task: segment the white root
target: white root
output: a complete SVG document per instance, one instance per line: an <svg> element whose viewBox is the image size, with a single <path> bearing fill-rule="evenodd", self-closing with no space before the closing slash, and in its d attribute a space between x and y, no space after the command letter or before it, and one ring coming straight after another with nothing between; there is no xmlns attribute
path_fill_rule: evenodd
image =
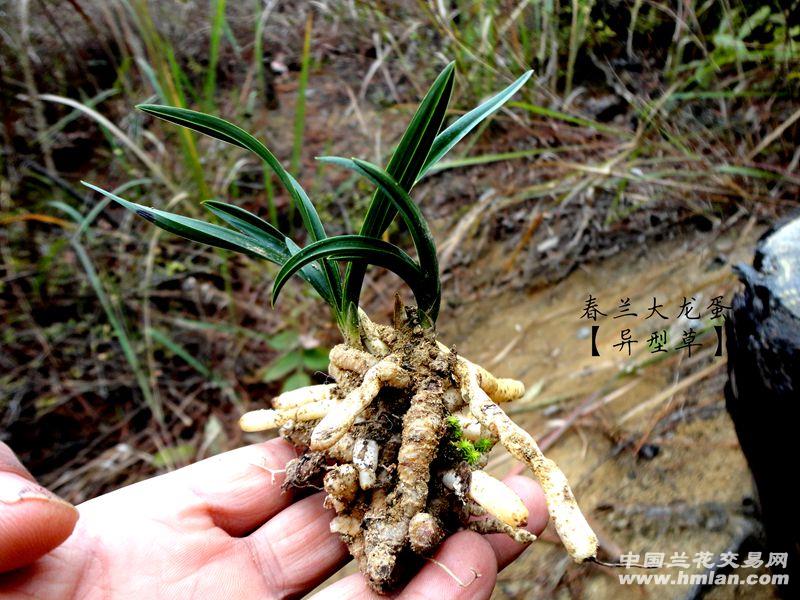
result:
<svg viewBox="0 0 800 600"><path fill-rule="evenodd" d="M461 412L452 414L451 417L455 419L458 423L462 432L464 438L472 442L478 441L481 437L481 431L482 427L479 421L472 415Z"/></svg>
<svg viewBox="0 0 800 600"><path fill-rule="evenodd" d="M504 483L481 470L476 470L471 473L469 488L465 496L474 502L487 513L513 528L517 528L526 525L529 514L527 509L517 494ZM463 496L463 481L456 475L455 471L451 470L443 474L442 481L445 486Z"/></svg>
<svg viewBox="0 0 800 600"><path fill-rule="evenodd" d="M338 515L331 520L330 527L331 533L337 533L348 536L355 537L360 534L361 524L361 519L346 515Z"/></svg>
<svg viewBox="0 0 800 600"><path fill-rule="evenodd" d="M337 388L336 384L325 384L309 386L285 392L274 398L272 402L273 408L282 410L285 409L295 408L308 403L324 401L333 399L334 390Z"/></svg>
<svg viewBox="0 0 800 600"><path fill-rule="evenodd" d="M255 432L279 428L290 421L310 421L322 418L337 406L337 402L333 400L322 400L305 403L294 408L280 409L261 409L247 412L239 418L239 425L242 430L248 432Z"/></svg>
<svg viewBox="0 0 800 600"><path fill-rule="evenodd" d="M364 490L369 489L375 485L376 481L376 472L378 464L379 446L375 440L362 438L356 438L353 448L353 463L358 471L358 478L359 486Z"/></svg>
<svg viewBox="0 0 800 600"><path fill-rule="evenodd" d="M328 495L325 500L325 506L334 508L338 513L343 511L348 505L352 503L356 496L358 488L358 474L356 468L351 464L343 464L332 468L326 473L323 483L324 488Z"/></svg>
<svg viewBox="0 0 800 600"><path fill-rule="evenodd" d="M478 469L471 474L469 497L488 512L502 522L514 527L524 526L527 522L529 514L523 502L515 492L501 481Z"/></svg>
<svg viewBox="0 0 800 600"><path fill-rule="evenodd" d="M477 417L485 427L497 435L501 444L516 458L527 464L541 485L545 494L549 511L557 531L567 551L577 563L597 556L598 540L579 508L565 476L553 461L545 457L532 437L512 421L489 397L479 384L478 372L475 366L460 362L457 367L462 394L469 405L471 413Z"/></svg>
<svg viewBox="0 0 800 600"><path fill-rule="evenodd" d="M536 540L537 536L525 529L517 527L513 527L493 517L472 521L468 524L468 528L481 534L502 533L510 537L519 543L528 544Z"/></svg>
<svg viewBox="0 0 800 600"><path fill-rule="evenodd" d="M348 432L327 450L327 453L329 457L341 463L351 463L353 460L353 452L355 441L354 436Z"/></svg>
<svg viewBox="0 0 800 600"><path fill-rule="evenodd" d="M408 386L410 382L409 374L391 360L385 359L377 363L367 371L361 385L346 396L344 400L336 405L317 425L312 432L310 447L312 451L320 451L325 450L334 444L350 429L355 419L372 401L385 385L400 388Z"/></svg>
<svg viewBox="0 0 800 600"><path fill-rule="evenodd" d="M523 383L517 380L509 378L498 378L482 367L472 362L461 356L457 356L458 365L463 369L470 369L475 371L478 385L494 402L498 403L509 402L521 398L525 392L525 388ZM437 340L437 346L444 352L450 352L450 349Z"/></svg>
<svg viewBox="0 0 800 600"><path fill-rule="evenodd" d="M359 374L364 375L368 369L377 363L379 360L369 353L360 350L344 344L338 344L332 348L329 354L329 361L334 365L340 369L351 371Z"/></svg>

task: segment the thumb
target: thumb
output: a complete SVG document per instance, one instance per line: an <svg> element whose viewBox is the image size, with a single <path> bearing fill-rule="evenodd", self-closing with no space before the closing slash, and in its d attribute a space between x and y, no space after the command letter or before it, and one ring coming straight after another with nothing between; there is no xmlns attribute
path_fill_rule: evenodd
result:
<svg viewBox="0 0 800 600"><path fill-rule="evenodd" d="M72 532L78 519L78 512L76 508L39 485L22 465L8 446L0 441L0 573L28 565L66 540Z"/></svg>

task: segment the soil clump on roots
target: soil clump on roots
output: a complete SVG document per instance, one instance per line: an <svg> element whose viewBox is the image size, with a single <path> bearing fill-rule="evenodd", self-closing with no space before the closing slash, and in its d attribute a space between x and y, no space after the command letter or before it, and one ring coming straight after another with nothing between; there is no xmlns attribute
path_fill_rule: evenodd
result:
<svg viewBox="0 0 800 600"><path fill-rule="evenodd" d="M522 544L536 539L525 527L529 513L518 496L506 485L481 470L493 445L500 442L512 455L528 464L544 490L550 514L569 554L578 561L596 558L597 540L577 506L564 475L553 462L544 457L533 439L507 417L498 404L521 398L525 389L520 381L497 378L438 342L432 329L425 326L417 309L396 303L393 326L377 325L360 313L361 348L342 344L331 349L329 373L336 383L306 387L274 398L273 408L249 412L240 419L243 430L254 431L276 428L301 454L287 465L286 487L321 487L327 492L326 505L337 511L330 530L340 535L371 586L382 594L391 591L416 571L420 558L432 554L446 536L464 527L485 533L504 532Z"/></svg>

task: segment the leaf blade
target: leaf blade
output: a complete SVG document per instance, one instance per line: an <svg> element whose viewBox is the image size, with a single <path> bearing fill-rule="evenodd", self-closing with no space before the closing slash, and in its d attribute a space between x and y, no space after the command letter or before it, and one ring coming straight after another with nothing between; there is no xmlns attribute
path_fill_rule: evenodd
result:
<svg viewBox="0 0 800 600"><path fill-rule="evenodd" d="M190 240L264 259L281 265L284 256L274 252L272 248L263 247L253 239L239 232L191 218L131 202L87 182L80 182L85 186L113 200L127 209L135 213L165 230Z"/></svg>
<svg viewBox="0 0 800 600"><path fill-rule="evenodd" d="M311 240L315 241L327 238L324 227L314 206L300 184L296 180L281 164L272 152L259 140L241 128L221 118L200 112L178 107L149 104L141 104L136 107L151 115L220 140L249 150L261 158L274 172L291 197L294 205L301 214L301 218ZM322 266L329 283L328 287L336 293L335 298L340 299L342 294L335 291L341 289L341 279L338 271L323 260ZM338 299L332 306L337 314L341 311Z"/></svg>
<svg viewBox="0 0 800 600"><path fill-rule="evenodd" d="M441 298L441 287L436 247L433 237L426 221L420 209L398 182L385 171L376 165L356 158L350 159L339 157L319 157L320 161L345 167L354 171L358 174L372 182L392 203L395 209L401 216L412 237L419 259L421 271L432 291L430 293L436 300L431 317L435 323Z"/></svg>
<svg viewBox="0 0 800 600"><path fill-rule="evenodd" d="M419 174L419 170L430 152L430 148L443 123L453 88L455 73L455 63L451 62L442 71L431 86L419 106L388 163L386 170L408 193ZM379 238L397 214L392 203L378 190L368 207L360 233L367 236ZM357 305L366 269L354 263L349 265L345 273L343 302L344 306Z"/></svg>
<svg viewBox="0 0 800 600"><path fill-rule="evenodd" d="M530 69L507 87L459 118L451 125L436 136L430 151L420 172L417 181L423 177L426 172L482 121L498 110L506 102L525 84L534 72Z"/></svg>
<svg viewBox="0 0 800 600"><path fill-rule="evenodd" d="M283 256L282 264L291 257L294 248L300 249L289 238L265 220L250 212L235 205L214 200L210 200L203 203L206 208L220 218L246 235L267 246L274 246ZM318 265L312 264L301 269L300 276L310 284L325 301L332 305L336 303L336 296L323 272Z"/></svg>
<svg viewBox="0 0 800 600"><path fill-rule="evenodd" d="M272 300L274 305L281 290L288 279L305 265L323 258L329 258L334 260L357 261L383 267L395 273L411 287L419 303L424 306L430 305L431 301L426 295L423 276L419 267L407 254L397 247L382 240L359 235L342 235L321 240L305 247L284 264L273 283Z"/></svg>
<svg viewBox="0 0 800 600"><path fill-rule="evenodd" d="M203 202L203 206L216 216L246 235L259 240L266 244L274 245L277 252L283 252L287 260L291 255L285 243L285 235L265 220L250 212L235 205L215 200L208 200Z"/></svg>

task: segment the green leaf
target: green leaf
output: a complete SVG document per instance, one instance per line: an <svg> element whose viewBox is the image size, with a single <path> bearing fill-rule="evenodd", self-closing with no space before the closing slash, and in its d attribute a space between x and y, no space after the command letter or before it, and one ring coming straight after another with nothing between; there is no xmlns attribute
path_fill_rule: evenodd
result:
<svg viewBox="0 0 800 600"><path fill-rule="evenodd" d="M191 218L148 207L128 201L87 182L81 182L85 186L96 191L120 204L127 209L135 213L165 230L185 238L213 246L238 252L251 256L265 259L280 265L285 261L285 254L275 251L274 247L262 245L254 239L236 231Z"/></svg>
<svg viewBox="0 0 800 600"><path fill-rule="evenodd" d="M281 388L281 393L282 393L305 387L311 384L311 379L308 374L303 371L297 371L286 378Z"/></svg>
<svg viewBox="0 0 800 600"><path fill-rule="evenodd" d="M306 369L313 371L326 371L329 365L329 349L320 347L303 350L303 362Z"/></svg>
<svg viewBox="0 0 800 600"><path fill-rule="evenodd" d="M286 236L276 228L263 219L252 213L235 205L214 200L203 201L203 206L218 217L248 236L261 240L266 244L271 243L275 244L276 250L285 252L286 258L290 256L285 240Z"/></svg>
<svg viewBox="0 0 800 600"><path fill-rule="evenodd" d="M435 302L427 293L426 282L419 267L405 252L393 245L378 239L357 235L343 235L316 242L304 248L283 265L277 276L273 286L272 299L274 304L285 282L304 265L322 258L329 258L334 260L355 261L366 264L371 264L385 268L393 272L403 279L412 289L422 310L429 312Z"/></svg>
<svg viewBox="0 0 800 600"><path fill-rule="evenodd" d="M435 164L475 127L486 118L495 112L517 92L528 80L534 71L529 70L506 88L459 118L451 125L436 136L430 151L419 173L417 180L421 178L429 168Z"/></svg>
<svg viewBox="0 0 800 600"><path fill-rule="evenodd" d="M148 104L141 104L136 107L149 114L220 140L249 150L259 156L275 173L289 193L301 214L305 226L311 238L315 241L326 237L323 226L315 209L297 181L286 171L271 151L261 142L253 136L237 126L221 118L196 111L177 107Z"/></svg>
<svg viewBox="0 0 800 600"><path fill-rule="evenodd" d="M404 190L409 191L417 179L430 152L435 139L444 121L452 92L455 74L455 63L451 62L441 72L423 99L387 165L386 171L399 183ZM360 234L379 237L390 225L396 213L390 201L379 191L375 195L369 207Z"/></svg>
<svg viewBox="0 0 800 600"><path fill-rule="evenodd" d="M442 125L452 92L455 74L455 63L451 62L441 72L421 102L392 156L386 168L387 173L393 177L407 193L417 179L429 153L434 140ZM391 202L380 189L375 193L367 211L360 233L366 236L379 238L391 223L397 213ZM353 264L346 270L343 304L358 303L366 267L358 264Z"/></svg>
<svg viewBox="0 0 800 600"><path fill-rule="evenodd" d="M270 382L279 380L302 366L303 356L300 350L294 350L280 356L275 360L259 372L260 378L264 382Z"/></svg>
<svg viewBox="0 0 800 600"><path fill-rule="evenodd" d="M246 235L267 246L273 245L284 257L280 264L284 263L299 247L276 228L256 215L246 210L231 204L211 200L203 203L211 212L231 225ZM303 279L310 283L324 300L333 306L337 306L336 300L341 294L338 286L336 292L332 289L327 278L318 265L314 264L305 266L300 275Z"/></svg>
<svg viewBox="0 0 800 600"><path fill-rule="evenodd" d="M413 239L422 272L429 285L429 295L437 299L433 311L429 316L435 321L440 303L441 289L438 262L435 243L426 221L419 208L410 197L390 175L379 167L369 162L353 158L349 159L338 157L320 157L320 161L346 167L367 178L390 200L403 219Z"/></svg>
<svg viewBox="0 0 800 600"><path fill-rule="evenodd" d="M253 136L237 126L221 118L196 111L177 107L148 104L141 104L136 107L149 114L220 140L249 150L257 155L272 169L289 193L295 206L299 210L304 225L311 240L316 241L327 237L322 223L316 210L304 190L291 174L287 172L274 155L265 145ZM323 261L325 276L329 281L329 287L334 290L341 286L339 272L330 265ZM334 309L338 315L339 309L338 304L333 304Z"/></svg>
<svg viewBox="0 0 800 600"><path fill-rule="evenodd" d="M338 271L326 261L321 261L326 268L330 266L336 273L337 278L333 279L327 277L318 263L311 263L304 266L300 271L300 276L311 284L327 303L333 307L337 320L340 315L341 287L338 276ZM292 255L296 254L302 249L289 238L286 238L286 243L289 250Z"/></svg>
<svg viewBox="0 0 800 600"><path fill-rule="evenodd" d="M299 333L295 330L287 330L270 337L267 341L268 345L273 349L277 351L287 351L296 347L299 342Z"/></svg>

